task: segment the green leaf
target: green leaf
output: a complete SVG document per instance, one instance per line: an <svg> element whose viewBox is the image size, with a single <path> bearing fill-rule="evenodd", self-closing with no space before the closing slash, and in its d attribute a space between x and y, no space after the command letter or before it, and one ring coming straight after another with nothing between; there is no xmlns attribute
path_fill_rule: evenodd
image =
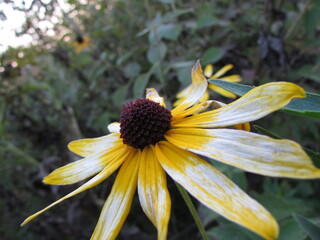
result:
<svg viewBox="0 0 320 240"><path fill-rule="evenodd" d="M290 74L290 78L295 79L301 78L301 77L310 79L315 81L319 83L320 83L320 73L316 68L315 70L313 65L306 65L294 71Z"/></svg>
<svg viewBox="0 0 320 240"><path fill-rule="evenodd" d="M224 49L212 47L213 48L210 48L205 52L203 56L203 60L204 64L208 64L210 63L212 64L218 61L222 58L225 53L225 51Z"/></svg>
<svg viewBox="0 0 320 240"><path fill-rule="evenodd" d="M147 57L150 63L155 64L155 63L160 61L163 60L166 54L167 50L167 46L162 42L161 42L157 45L151 45L147 53Z"/></svg>
<svg viewBox="0 0 320 240"><path fill-rule="evenodd" d="M136 62L131 62L125 67L124 72L125 76L128 78L134 78L138 76L140 72L141 68L140 64Z"/></svg>
<svg viewBox="0 0 320 240"><path fill-rule="evenodd" d="M320 240L320 229L319 227L315 225L307 219L299 215L295 214L293 214L293 216L296 221L299 225L308 235L312 240Z"/></svg>
<svg viewBox="0 0 320 240"><path fill-rule="evenodd" d="M157 29L157 33L159 38L162 38L170 40L177 40L182 30L182 26L177 24L162 24L164 25L160 25Z"/></svg>
<svg viewBox="0 0 320 240"><path fill-rule="evenodd" d="M135 97L140 98L141 98L148 82L150 77L150 75L149 73L145 73L141 75L135 80L133 87L133 92Z"/></svg>
<svg viewBox="0 0 320 240"><path fill-rule="evenodd" d="M127 95L130 83L129 83L125 85L120 87L113 93L111 98L112 98L113 103L118 107L121 107L126 96Z"/></svg>
<svg viewBox="0 0 320 240"><path fill-rule="evenodd" d="M294 240L302 240L306 239L306 237L303 231L299 228L297 223L291 218L289 219L287 219L280 222L280 232L278 240L289 240L287 239Z"/></svg>
<svg viewBox="0 0 320 240"><path fill-rule="evenodd" d="M307 91L307 97L302 99L293 99L289 104L282 108L283 111L309 117L318 118L320 119L320 96L319 94L309 93ZM237 83L233 83L221 80L213 79L209 79L208 81L213 84L231 92L239 96L242 96L252 89L255 87L253 87Z"/></svg>
<svg viewBox="0 0 320 240"><path fill-rule="evenodd" d="M192 12L194 10L191 8L187 8L189 9L180 9L170 12L166 14L162 17L162 21L165 22L170 21L175 18L181 15Z"/></svg>
<svg viewBox="0 0 320 240"><path fill-rule="evenodd" d="M302 211L306 211L309 210L309 206L298 203L294 201L296 199L285 199L281 196L269 192L265 192L262 194L258 194L260 195L255 196L255 199L270 211L276 219L282 219L291 216L292 212Z"/></svg>
<svg viewBox="0 0 320 240"><path fill-rule="evenodd" d="M207 231L208 236L212 239L227 240L233 239L242 240L262 240L262 238L246 229L236 225L237 224L232 224L228 223L230 224L225 224L218 226L212 228Z"/></svg>

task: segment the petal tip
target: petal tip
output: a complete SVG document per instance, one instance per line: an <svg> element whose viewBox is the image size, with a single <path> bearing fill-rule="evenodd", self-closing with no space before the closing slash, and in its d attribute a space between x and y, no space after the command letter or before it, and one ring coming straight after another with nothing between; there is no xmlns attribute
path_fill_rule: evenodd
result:
<svg viewBox="0 0 320 240"><path fill-rule="evenodd" d="M194 65L192 69L193 72L196 72L201 71L202 74L202 67L201 69L200 59L198 60L197 61Z"/></svg>

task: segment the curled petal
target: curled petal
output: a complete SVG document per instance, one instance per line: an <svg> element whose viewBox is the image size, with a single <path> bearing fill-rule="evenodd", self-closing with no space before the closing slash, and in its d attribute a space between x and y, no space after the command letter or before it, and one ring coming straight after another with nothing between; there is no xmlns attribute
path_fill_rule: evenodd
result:
<svg viewBox="0 0 320 240"><path fill-rule="evenodd" d="M57 169L52 172L47 176L43 180L44 183L54 185L61 185L72 184L81 181L94 175L102 170L117 158L129 150L130 147L121 143L117 145L112 148L107 152L99 152L95 154L91 154L91 155L85 158L71 163Z"/></svg>
<svg viewBox="0 0 320 240"><path fill-rule="evenodd" d="M214 159L251 172L269 176L307 179L320 178L320 169L315 168L307 154L303 150L299 144L289 140L278 140L266 136L240 130L226 129L201 129L191 128L189 129L173 129L168 131L165 136L168 141L182 148Z"/></svg>
<svg viewBox="0 0 320 240"><path fill-rule="evenodd" d="M146 98L152 101L160 104L161 106L166 107L163 97L160 97L157 91L153 88L147 88L146 91Z"/></svg>
<svg viewBox="0 0 320 240"><path fill-rule="evenodd" d="M167 142L164 141L157 144L155 149L159 162L168 174L177 182L202 203L211 209L230 220L239 224L255 232L266 239L273 240L278 236L278 227L277 223L270 213L262 206L250 197L230 180L210 164L191 153L181 149Z"/></svg>
<svg viewBox="0 0 320 240"><path fill-rule="evenodd" d="M165 240L167 236L168 224L170 217L171 202L169 193L167 188L166 175L163 169L159 163L155 155L153 146L144 148L141 155L140 162L138 182L138 190L140 202L143 210L151 221L156 227L158 231L158 240Z"/></svg>
<svg viewBox="0 0 320 240"><path fill-rule="evenodd" d="M171 111L171 113L173 117L178 116L178 114L194 104L202 97L206 90L208 84L206 79L203 74L200 63L199 59L192 69L192 85L191 90L187 98L181 103Z"/></svg>
<svg viewBox="0 0 320 240"><path fill-rule="evenodd" d="M284 82L275 82L273 83L269 83L253 89L242 97L232 103L217 109L186 118L177 120L172 122L172 126L177 127L198 127L209 128L224 127L253 121L261 118L270 113L280 109L289 103L293 98L304 98L306 95L302 88L292 83Z"/></svg>
<svg viewBox="0 0 320 240"><path fill-rule="evenodd" d="M93 234L90 240L103 240L107 239L110 240L116 238L130 210L133 198L137 184L137 178L138 174L139 164L140 151L136 151L136 153L131 159L127 159L122 165L114 183L111 192L106 201L103 208Z"/></svg>
<svg viewBox="0 0 320 240"><path fill-rule="evenodd" d="M83 157L86 157L94 153L101 152L106 152L108 151L115 146L122 142L122 139L120 138L120 134L116 133L113 133L102 137L96 138L94 138L82 139L70 142L68 145L69 150L76 154L77 154Z"/></svg>
<svg viewBox="0 0 320 240"><path fill-rule="evenodd" d="M108 125L108 129L110 133L120 133L120 123L118 122L114 122Z"/></svg>
<svg viewBox="0 0 320 240"><path fill-rule="evenodd" d="M42 210L32 215L25 220L21 225L22 226L26 225L27 223L31 221L38 216L52 207L65 200L88 189L93 187L100 183L112 174L126 159L130 159L137 151L136 149L131 148L130 150L117 159L116 159L107 166L101 172L77 189L55 202L50 205Z"/></svg>

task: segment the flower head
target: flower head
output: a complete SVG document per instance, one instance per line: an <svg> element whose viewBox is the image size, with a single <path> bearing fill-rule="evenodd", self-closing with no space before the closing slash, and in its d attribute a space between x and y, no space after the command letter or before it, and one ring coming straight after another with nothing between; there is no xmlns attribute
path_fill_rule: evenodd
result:
<svg viewBox="0 0 320 240"><path fill-rule="evenodd" d="M270 213L214 167L195 154L199 154L251 172L269 176L277 176L295 178L320 178L320 170L314 167L310 159L298 144L289 140L278 140L246 131L226 128L258 119L288 104L291 99L306 97L303 89L292 83L281 82L265 84L252 90L238 100L214 110L204 111L211 105L211 101L194 105L207 89L207 82L198 61L192 69L192 84L191 91L187 98L171 111L167 110L163 100L153 88L147 89L146 99L139 99L124 106L121 113L120 122L109 125L111 134L97 138L74 141L69 144L70 150L84 158L57 169L44 178L44 183L58 185L71 184L92 177L85 184L49 206L26 219L21 225L24 225L48 209L64 200L100 183L111 175L116 169L120 168L110 194L105 203L91 239L115 239L119 232L129 212L136 188L137 188L142 209L158 231L158 240L166 239L171 206L171 202L166 180L166 173L203 204L230 220L239 224L255 232L264 238L270 240L277 238L279 225Z"/></svg>
<svg viewBox="0 0 320 240"><path fill-rule="evenodd" d="M72 44L75 48L76 52L79 53L84 49L91 46L92 43L89 37L80 35L77 35L77 36L75 40Z"/></svg>
<svg viewBox="0 0 320 240"><path fill-rule="evenodd" d="M211 78L218 79L230 82L238 82L242 81L240 75L231 75L223 77L220 76L222 76L227 72L233 68L233 65L231 64L226 65L219 70L217 72L213 73L213 64L209 64L205 66L204 72L204 76L208 78ZM225 97L232 98L236 98L236 95L224 89L213 84L209 83L207 87ZM176 95L177 99L177 101L172 105L177 106L188 97L192 87L192 85L189 85L181 91ZM204 102L208 100L209 98L209 91L207 90L199 100L199 102Z"/></svg>

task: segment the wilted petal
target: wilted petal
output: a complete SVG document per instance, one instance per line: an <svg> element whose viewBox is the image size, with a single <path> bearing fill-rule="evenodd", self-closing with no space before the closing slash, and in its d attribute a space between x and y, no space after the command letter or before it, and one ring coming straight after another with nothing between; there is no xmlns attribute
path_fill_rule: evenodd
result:
<svg viewBox="0 0 320 240"><path fill-rule="evenodd" d="M158 231L158 240L165 240L167 236L168 224L170 217L171 202L169 193L167 187L166 175L163 169L159 163L155 155L153 146L143 148L140 160L140 164L138 182L138 190L140 202L143 210L146 214L150 220L156 227Z"/></svg>
<svg viewBox="0 0 320 240"><path fill-rule="evenodd" d="M316 178L320 178L320 169L315 168L307 154L303 150L299 144L289 140L278 140L266 136L240 130L226 129L199 129L191 128L189 129L177 129L169 130L165 136L168 141L182 148L214 159L248 171L264 175L279 177L284 177L308 179Z"/></svg>
<svg viewBox="0 0 320 240"><path fill-rule="evenodd" d="M278 227L277 223L270 213L262 206L250 197L224 175L208 163L195 155L179 148L167 142L160 142L156 147L156 153L160 163L165 170L174 180L180 184L191 194L206 206L227 218L255 232L266 239L271 240L277 239L278 231Z"/></svg>
<svg viewBox="0 0 320 240"><path fill-rule="evenodd" d="M99 152L91 155L85 158L71 163L57 169L52 172L47 176L43 180L44 183L54 185L61 185L72 184L83 180L94 175L99 172L121 155L128 151L130 147L121 143L116 145L107 152Z"/></svg>
<svg viewBox="0 0 320 240"><path fill-rule="evenodd" d="M136 154L137 150L132 148L131 148L124 154L117 159L116 159L105 167L101 172L91 179L86 183L77 189L70 193L64 197L53 203L47 207L40 211L27 218L21 225L22 227L26 224L31 221L39 215L46 211L52 207L65 200L88 189L93 187L100 183L111 175L125 160L130 159Z"/></svg>
<svg viewBox="0 0 320 240"><path fill-rule="evenodd" d="M120 133L120 123L118 122L114 122L108 125L108 129L110 133Z"/></svg>
<svg viewBox="0 0 320 240"><path fill-rule="evenodd" d="M223 107L183 119L177 120L172 122L172 127L199 127L210 128L230 126L247 122L250 122L261 118L270 113L280 109L289 103L294 98L302 98L306 96L304 90L300 87L292 83L284 82L275 82L273 83L269 83L255 88L237 100Z"/></svg>
<svg viewBox="0 0 320 240"><path fill-rule="evenodd" d="M139 165L140 151L137 151L132 159L127 159L122 165L114 183L111 192L106 201L103 208L93 234L90 240L110 240L116 238L130 210L133 198L137 184L137 180Z"/></svg>
<svg viewBox="0 0 320 240"><path fill-rule="evenodd" d="M175 108L171 111L171 113L173 117L178 116L178 114L194 104L202 97L206 90L208 84L206 79L203 74L200 63L199 59L192 69L192 85L191 90L187 98Z"/></svg>
<svg viewBox="0 0 320 240"><path fill-rule="evenodd" d="M103 151L106 152L110 149L122 142L122 140L119 133L113 133L102 137L96 138L81 139L79 140L73 141L68 144L68 148L74 153L79 155L83 157L86 157L94 153L101 152Z"/></svg>
<svg viewBox="0 0 320 240"><path fill-rule="evenodd" d="M157 91L153 88L147 88L146 91L146 98L152 101L160 104L161 106L166 107L163 97L160 97Z"/></svg>

